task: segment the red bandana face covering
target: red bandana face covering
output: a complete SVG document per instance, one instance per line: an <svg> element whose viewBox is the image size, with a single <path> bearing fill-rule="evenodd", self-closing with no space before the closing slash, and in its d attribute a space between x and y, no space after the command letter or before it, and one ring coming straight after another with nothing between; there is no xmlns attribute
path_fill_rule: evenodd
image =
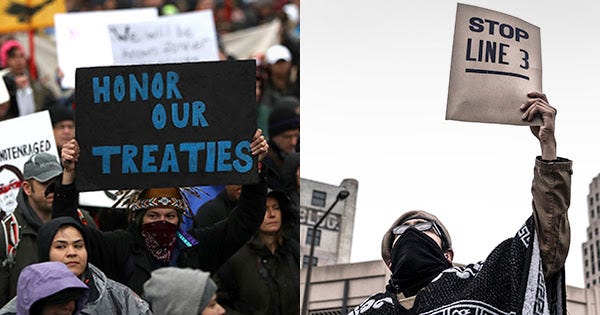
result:
<svg viewBox="0 0 600 315"><path fill-rule="evenodd" d="M178 226L165 221L156 221L158 222L147 223L142 225L141 234L145 242L146 247L153 257L154 257L161 262L170 262L171 254L176 242L176 234Z"/></svg>

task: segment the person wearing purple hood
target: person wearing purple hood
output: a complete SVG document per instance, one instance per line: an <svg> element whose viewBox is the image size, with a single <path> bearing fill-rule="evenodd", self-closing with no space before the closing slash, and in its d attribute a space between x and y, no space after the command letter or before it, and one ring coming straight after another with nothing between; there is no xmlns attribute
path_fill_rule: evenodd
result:
<svg viewBox="0 0 600 315"><path fill-rule="evenodd" d="M25 268L21 273L18 280L17 299L17 307L16 312L5 312L0 310L0 314L35 315L44 315L48 314L57 315L64 315L79 314L87 302L88 296L88 287L81 281L69 270L65 264L58 262L45 262L30 265Z"/></svg>
<svg viewBox="0 0 600 315"><path fill-rule="evenodd" d="M78 220L70 217L61 217L49 221L40 228L37 241L40 261L52 261L59 262L66 266L70 272L83 282L89 290L88 299L81 310L83 314L96 315L112 314L117 315L148 315L152 314L147 302L126 286L109 278L100 270L87 261L95 253L89 252L89 243L86 231ZM17 297L13 299L0 310L0 315L13 314L18 309L19 291Z"/></svg>

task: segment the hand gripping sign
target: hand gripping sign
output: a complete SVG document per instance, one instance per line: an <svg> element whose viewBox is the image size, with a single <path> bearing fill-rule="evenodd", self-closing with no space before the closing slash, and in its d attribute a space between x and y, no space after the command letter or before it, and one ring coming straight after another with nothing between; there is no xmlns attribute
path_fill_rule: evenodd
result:
<svg viewBox="0 0 600 315"><path fill-rule="evenodd" d="M518 107L527 100L527 93L533 91L542 91L542 74L540 31L538 27L515 17L486 9L458 3L457 9L451 67L446 119L453 120L521 125L540 125L539 118L530 122L521 119L522 113Z"/></svg>

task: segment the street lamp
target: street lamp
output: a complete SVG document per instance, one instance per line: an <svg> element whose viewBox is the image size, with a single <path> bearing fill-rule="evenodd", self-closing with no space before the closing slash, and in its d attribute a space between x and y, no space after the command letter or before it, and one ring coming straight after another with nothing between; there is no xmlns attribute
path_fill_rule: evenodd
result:
<svg viewBox="0 0 600 315"><path fill-rule="evenodd" d="M302 307L302 315L308 315L308 305L310 289L310 285L312 268L313 262L316 233L317 229L331 211L338 201L345 200L350 194L348 190L343 190L338 193L334 202L325 213L317 222L312 228L312 235L308 265L306 276L304 292Z"/></svg>

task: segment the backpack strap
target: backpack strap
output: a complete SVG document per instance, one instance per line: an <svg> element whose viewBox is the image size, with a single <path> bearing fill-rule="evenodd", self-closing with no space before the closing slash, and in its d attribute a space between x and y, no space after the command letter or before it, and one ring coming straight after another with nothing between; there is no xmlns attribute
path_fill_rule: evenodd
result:
<svg viewBox="0 0 600 315"><path fill-rule="evenodd" d="M2 267L12 266L14 264L17 248L20 238L20 228L17 220L13 212L11 214L5 217L1 222L3 232L4 240L4 244L0 244L4 246L6 257L1 263Z"/></svg>

